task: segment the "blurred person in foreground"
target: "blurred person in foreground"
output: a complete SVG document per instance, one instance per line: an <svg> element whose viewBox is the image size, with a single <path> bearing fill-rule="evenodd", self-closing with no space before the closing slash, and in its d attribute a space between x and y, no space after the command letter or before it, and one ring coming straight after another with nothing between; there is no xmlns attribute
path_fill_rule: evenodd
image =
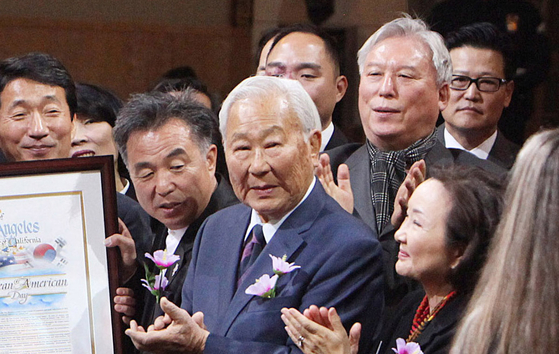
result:
<svg viewBox="0 0 559 354"><path fill-rule="evenodd" d="M502 186L499 180L478 168L461 166L444 169L434 169L430 178L419 185L410 198L405 220L395 234L395 239L400 245L396 270L399 275L417 280L423 287L407 295L398 306L395 314L383 327L379 345L375 353L392 353L398 338L410 342L418 343L425 354L448 353L453 335L473 289L486 256L490 241L497 226L502 208ZM302 349L305 353L355 353L360 324L353 325L348 338L343 327L339 325L339 319L334 308L312 307L304 311L304 316L295 309L282 309L283 317L291 338L305 337ZM374 333L362 333L370 337ZM449 206L443 209L440 205Z"/></svg>
<svg viewBox="0 0 559 354"><path fill-rule="evenodd" d="M454 340L451 353L506 353L510 354L521 353L543 354L556 352L559 346L559 258L556 253L559 248L559 223L556 216L559 206L559 129L537 133L527 141L517 157L505 195L505 208L502 220L492 244L488 260Z"/></svg>

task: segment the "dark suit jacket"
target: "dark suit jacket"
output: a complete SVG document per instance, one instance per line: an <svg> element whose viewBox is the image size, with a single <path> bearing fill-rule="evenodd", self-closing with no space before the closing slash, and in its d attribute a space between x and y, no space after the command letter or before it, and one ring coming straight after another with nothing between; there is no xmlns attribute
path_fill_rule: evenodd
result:
<svg viewBox="0 0 559 354"><path fill-rule="evenodd" d="M227 181L218 176L217 178L219 182L206 208L198 218L190 225L181 239L175 253L181 257L177 263L168 269L166 275L170 283L162 294L174 303L180 306L181 302L181 291L192 255L192 249L197 232L205 219L210 215L221 209L238 203L239 202ZM143 296L144 302L140 324L145 328L153 323L154 319L163 314L160 308L156 303L155 297L145 288ZM157 250L162 250L166 248L166 238L169 230L161 223L150 251L150 254ZM152 273L155 271L155 266L152 261L147 261ZM144 253L138 256L143 259Z"/></svg>
<svg viewBox="0 0 559 354"><path fill-rule="evenodd" d="M129 184L129 187L125 194L125 195L134 200L137 201L137 198L134 186L131 180L128 180Z"/></svg>
<svg viewBox="0 0 559 354"><path fill-rule="evenodd" d="M462 295L458 295L452 299L438 312L434 318L424 329L415 341L419 344L424 354L444 354L448 353L455 332L467 304L467 298ZM397 311L390 324L384 327L381 337L382 342L382 347L379 353L389 354L393 354L392 348L396 348L396 338L408 339L416 311L425 295L424 290L420 289L407 295L398 307Z"/></svg>
<svg viewBox="0 0 559 354"><path fill-rule="evenodd" d="M499 131L498 131L496 140L492 148L489 153L487 160L499 165L507 170L511 169L515 161L517 155L521 147L510 141ZM446 146L444 135L445 124L444 123L438 127L436 132L437 138L442 144Z"/></svg>
<svg viewBox="0 0 559 354"><path fill-rule="evenodd" d="M334 131L332 136L331 137L324 150L329 150L349 143L348 139L338 126L334 125Z"/></svg>
<svg viewBox="0 0 559 354"><path fill-rule="evenodd" d="M141 207L137 202L127 196L117 192L117 213L119 218L125 223L131 234L135 242L136 248L138 255L150 248L153 241L153 234L150 225L150 217Z"/></svg>
<svg viewBox="0 0 559 354"><path fill-rule="evenodd" d="M373 230L377 229L375 212L372 203L370 189L370 167L369 156L366 145L356 144L349 144L327 152L330 157L332 170L336 172L339 164L346 162L349 168L351 185L354 196L354 214L363 220ZM385 298L387 306L394 307L409 292L419 286L415 281L399 276L394 269L400 244L395 241L394 236L395 230L389 222L382 230L379 237L384 252L385 272ZM444 167L454 164L470 165L477 166L489 172L499 176L506 176L507 170L489 161L483 160L466 151L454 149L446 149L443 144L437 141L433 148L428 152L425 158L427 169L435 165Z"/></svg>
<svg viewBox="0 0 559 354"><path fill-rule="evenodd" d="M356 321L363 323L363 333L374 333L383 306L381 250L374 232L346 212L332 199L327 195L318 181L309 196L284 222L257 259L238 288L236 275L245 234L250 219L251 209L244 205L233 206L210 216L201 227L194 246L193 257L183 289L182 307L190 313L201 311L205 314L205 323L210 333L205 346L205 353L280 353L300 352L285 332L280 311L282 307L294 307L302 311L312 305L336 307L347 329ZM288 261L300 266L298 270L280 277L275 298L267 299L245 294L247 287L264 274L273 275L270 254L281 257L285 255ZM370 348L370 338L364 338L362 345L363 350Z"/></svg>

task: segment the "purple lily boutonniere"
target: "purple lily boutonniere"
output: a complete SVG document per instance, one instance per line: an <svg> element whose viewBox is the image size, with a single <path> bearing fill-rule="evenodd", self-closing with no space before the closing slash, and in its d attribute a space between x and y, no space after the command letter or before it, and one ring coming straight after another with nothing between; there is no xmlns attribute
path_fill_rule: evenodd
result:
<svg viewBox="0 0 559 354"><path fill-rule="evenodd" d="M265 298L271 298L275 297L275 287L278 279L278 275L274 275L271 277L267 274L263 274L260 278L256 280L256 282L248 287L245 292L246 294L259 296Z"/></svg>
<svg viewBox="0 0 559 354"><path fill-rule="evenodd" d="M158 250L152 255L148 253L145 253L145 257L153 261L156 267L160 269L158 276L151 273L148 266L144 262L144 266L146 275L146 279L142 279L142 285L148 289L156 298L158 304L162 293L162 292L167 286L169 282L166 276L165 277L166 270L179 260L181 256L167 253L167 250Z"/></svg>
<svg viewBox="0 0 559 354"><path fill-rule="evenodd" d="M402 338L398 338L396 341L397 348L392 348L393 351L397 354L423 354L419 344L414 342L405 343L407 342Z"/></svg>
<svg viewBox="0 0 559 354"><path fill-rule="evenodd" d="M256 279L255 283L249 286L245 291L246 294L259 296L265 298L274 298L276 295L276 285L278 278L297 269L302 267L286 261L287 257L285 254L283 257L276 257L270 254L272 261L274 275L271 277L267 274L262 275L259 279Z"/></svg>
<svg viewBox="0 0 559 354"><path fill-rule="evenodd" d="M159 269L167 269L177 261L180 259L180 256L168 253L167 250L158 250L154 252L153 256L148 253L145 253L145 257L151 259Z"/></svg>
<svg viewBox="0 0 559 354"><path fill-rule="evenodd" d="M282 258L276 257L270 254L270 256L272 260L274 273L278 275L279 276L289 273L296 269L300 268L300 266L296 265L293 264L295 263L289 263L286 261L287 257L285 254Z"/></svg>

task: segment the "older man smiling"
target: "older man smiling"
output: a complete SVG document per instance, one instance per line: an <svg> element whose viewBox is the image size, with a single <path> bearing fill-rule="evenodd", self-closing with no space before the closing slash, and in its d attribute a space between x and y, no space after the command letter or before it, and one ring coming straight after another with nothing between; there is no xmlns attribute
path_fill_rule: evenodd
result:
<svg viewBox="0 0 559 354"><path fill-rule="evenodd" d="M326 188L348 211L352 211L379 234L379 238L387 254L385 267L387 287L386 298L387 304L394 305L415 285L404 282L394 271L394 265L397 259L398 245L394 239L394 226L391 220L398 191L413 163L419 163L411 171L415 178L424 179L426 169L434 165L465 164L478 166L497 174L505 173L504 169L490 162L482 160L462 150L449 151L436 139L435 126L440 111L447 107L450 95L449 87L452 71L450 55L440 35L428 29L422 21L405 16L385 24L366 41L358 53L358 62L361 76L359 88L359 112L367 140L364 145L353 144L334 149L322 156L319 175ZM331 159L333 167L340 166L337 186L331 176L329 163ZM402 203L405 209L406 198L398 198ZM407 186L413 189L414 183L411 179Z"/></svg>

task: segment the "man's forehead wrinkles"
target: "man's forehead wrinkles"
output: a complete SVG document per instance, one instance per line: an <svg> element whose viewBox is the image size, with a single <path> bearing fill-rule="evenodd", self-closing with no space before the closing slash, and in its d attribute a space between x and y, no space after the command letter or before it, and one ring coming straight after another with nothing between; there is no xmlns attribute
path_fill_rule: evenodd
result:
<svg viewBox="0 0 559 354"><path fill-rule="evenodd" d="M235 131L232 136L232 140L239 139L247 139L251 134L255 134L260 137L264 137L275 133L279 133L284 132L284 128L279 125L272 125L272 126L265 128L255 130L251 129L249 130ZM240 124L238 125L242 125L244 124Z"/></svg>
<svg viewBox="0 0 559 354"><path fill-rule="evenodd" d="M44 101L55 102L60 103L60 100L54 95L37 96L35 95L31 96L27 96L23 98L21 98L15 99L15 100L11 102L9 106L12 107L23 105L32 104L37 102L42 103L44 103Z"/></svg>
<svg viewBox="0 0 559 354"><path fill-rule="evenodd" d="M381 62L377 61L368 63L366 66L367 68L374 67L383 67L381 68L390 67L394 67L399 70L404 69L410 69L415 70L417 69L417 65L408 62L404 63L400 63L399 61L393 60L389 60L391 61Z"/></svg>

